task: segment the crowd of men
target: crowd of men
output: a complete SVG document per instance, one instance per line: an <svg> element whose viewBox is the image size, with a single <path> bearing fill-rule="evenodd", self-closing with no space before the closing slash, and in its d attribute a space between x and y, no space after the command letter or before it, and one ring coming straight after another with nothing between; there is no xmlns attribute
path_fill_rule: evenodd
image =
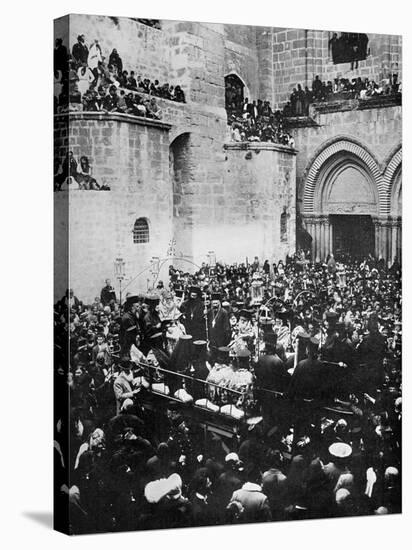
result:
<svg viewBox="0 0 412 550"><path fill-rule="evenodd" d="M350 79L346 78L336 78L332 81L323 82L317 74L313 80L311 89L307 86L303 89L300 83L294 88L287 103L282 110L285 117L296 116L307 116L309 113L309 107L312 103L330 101L342 99L356 99L365 100L382 96L396 95L401 93L402 87L397 74L393 74L388 78L382 79L380 83L370 79L358 77Z"/></svg>
<svg viewBox="0 0 412 550"><path fill-rule="evenodd" d="M55 470L57 502L69 502L71 533L83 533L363 515L401 512L401 361L402 327L401 269L397 259L390 268L371 257L341 264L331 255L326 263L311 263L303 252L276 265L254 259L252 263L201 265L195 275L170 266L168 287L158 280L150 294L128 295L121 305L109 279L92 304L83 304L70 289L55 306ZM228 419L237 426L232 438L201 428L196 415L200 410L215 416L214 426ZM162 402L150 407L154 393Z"/></svg>
<svg viewBox="0 0 412 550"><path fill-rule="evenodd" d="M137 116L152 116L153 104L150 100L157 97L178 102L185 102L185 95L180 85L174 86L168 83L160 84L158 80L152 81L124 68L122 59L116 49L112 50L108 59L103 55L101 46L97 38L87 47L85 35L79 35L77 41L73 46L71 55L63 44L62 39L57 39L54 51L54 101L55 113L69 109L74 110L97 110L109 112L124 112L132 107L129 104L126 108L126 98L145 106L146 113L141 109ZM145 99L138 93L150 95L149 99ZM129 109L130 114L138 114Z"/></svg>
<svg viewBox="0 0 412 550"><path fill-rule="evenodd" d="M230 140L238 142L242 141L257 142L270 142L283 144L294 147L294 138L288 133L283 113L279 110L273 111L269 101L256 100L250 101L246 97L243 102L237 102L233 99L232 103L227 104L228 122L230 126Z"/></svg>

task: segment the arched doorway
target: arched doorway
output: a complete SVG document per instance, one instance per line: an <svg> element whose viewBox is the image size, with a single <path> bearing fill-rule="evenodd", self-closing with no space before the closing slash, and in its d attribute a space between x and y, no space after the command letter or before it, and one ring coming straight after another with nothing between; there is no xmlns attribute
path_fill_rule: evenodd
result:
<svg viewBox="0 0 412 550"><path fill-rule="evenodd" d="M329 145L314 159L307 173L304 197L304 210L303 217L306 228L312 237L312 258L317 261L324 261L330 252L338 259L355 258L363 258L369 254L378 255L382 244L377 238L378 226L382 200L385 195L382 178L376 162L369 153L358 144L344 140Z"/></svg>
<svg viewBox="0 0 412 550"><path fill-rule="evenodd" d="M193 169L190 133L186 132L177 136L171 143L169 147L169 167L170 179L173 190L173 250L178 255L191 257L193 248L192 241L192 226L193 228L191 197L194 191L190 188L193 177Z"/></svg>
<svg viewBox="0 0 412 550"><path fill-rule="evenodd" d="M227 114L228 118L231 116L237 116L241 115L244 98L245 90L245 84L236 74L232 73L225 77L225 107Z"/></svg>
<svg viewBox="0 0 412 550"><path fill-rule="evenodd" d="M378 214L377 201L374 185L366 168L353 156L346 154L341 155L337 154L335 158L331 158L332 167L323 174L323 185L319 189L319 211L328 214L332 232L332 251L339 261L349 257L356 258L363 258L375 252L375 230L372 218Z"/></svg>

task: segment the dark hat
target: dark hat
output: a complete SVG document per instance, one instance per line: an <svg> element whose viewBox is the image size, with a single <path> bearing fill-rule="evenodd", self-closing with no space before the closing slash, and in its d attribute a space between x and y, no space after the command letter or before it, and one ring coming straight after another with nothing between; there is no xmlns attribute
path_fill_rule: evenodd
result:
<svg viewBox="0 0 412 550"><path fill-rule="evenodd" d="M139 302L139 296L137 295L128 295L126 299L126 303L129 305Z"/></svg>
<svg viewBox="0 0 412 550"><path fill-rule="evenodd" d="M251 356L251 352L246 348L242 349L239 349L236 354L236 357L239 358L248 358Z"/></svg>
<svg viewBox="0 0 412 550"><path fill-rule="evenodd" d="M265 343L271 345L276 346L277 342L277 335L273 332L268 332L263 335L263 339Z"/></svg>
<svg viewBox="0 0 412 550"><path fill-rule="evenodd" d="M228 360L229 359L230 349L229 347L223 346L218 348L217 358L218 362L220 361L224 362Z"/></svg>
<svg viewBox="0 0 412 550"><path fill-rule="evenodd" d="M326 318L330 323L330 321L335 322L336 322L338 318L338 314L336 312L332 311L328 311L326 314Z"/></svg>
<svg viewBox="0 0 412 550"><path fill-rule="evenodd" d="M207 346L207 342L204 340L197 340L193 342L193 345L197 347L198 348L206 347Z"/></svg>
<svg viewBox="0 0 412 550"><path fill-rule="evenodd" d="M144 300L146 304L151 305L158 305L160 300L158 295L154 294L150 294L152 295L147 295Z"/></svg>
<svg viewBox="0 0 412 550"><path fill-rule="evenodd" d="M167 409L172 410L170 411L175 411L180 410L181 407L177 401L169 401L167 405Z"/></svg>
<svg viewBox="0 0 412 550"><path fill-rule="evenodd" d="M283 321L287 320L291 317L292 313L292 310L284 307L282 307L280 308L275 310L274 315L275 318L278 318L282 320Z"/></svg>
<svg viewBox="0 0 412 550"><path fill-rule="evenodd" d="M120 364L120 368L122 369L131 368L131 363L129 359L125 357L121 359Z"/></svg>
<svg viewBox="0 0 412 550"><path fill-rule="evenodd" d="M245 318L245 319L250 321L251 319L251 312L245 309L242 309L239 313L239 317L241 317Z"/></svg>
<svg viewBox="0 0 412 550"><path fill-rule="evenodd" d="M274 324L274 320L272 319L266 318L263 318L259 319L260 326L261 325L265 327L267 326L268 327Z"/></svg>
<svg viewBox="0 0 412 550"><path fill-rule="evenodd" d="M201 291L200 287L196 286L192 286L190 287L189 288L189 293L196 293L200 296L201 295Z"/></svg>
<svg viewBox="0 0 412 550"><path fill-rule="evenodd" d="M220 302L221 298L221 294L218 292L212 292L211 295L211 300L219 300Z"/></svg>

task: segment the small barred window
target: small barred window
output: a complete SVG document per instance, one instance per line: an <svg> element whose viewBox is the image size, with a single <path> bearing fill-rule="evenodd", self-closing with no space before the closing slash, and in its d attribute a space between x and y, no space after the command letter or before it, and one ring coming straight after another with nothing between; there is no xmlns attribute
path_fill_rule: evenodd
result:
<svg viewBox="0 0 412 550"><path fill-rule="evenodd" d="M133 232L133 241L135 244L148 243L149 241L149 228L147 220L144 218L140 218L135 221Z"/></svg>

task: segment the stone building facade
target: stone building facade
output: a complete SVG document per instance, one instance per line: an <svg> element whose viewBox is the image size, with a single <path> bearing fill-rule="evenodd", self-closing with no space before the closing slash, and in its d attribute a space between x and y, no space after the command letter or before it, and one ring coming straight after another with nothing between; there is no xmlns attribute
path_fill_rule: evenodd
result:
<svg viewBox="0 0 412 550"><path fill-rule="evenodd" d="M70 149L76 158L86 154L93 168L93 177L109 186L111 191L55 192L55 233L56 259L56 298L60 297L69 284L80 299L92 300L107 277L114 279L115 258L125 259L125 291L146 290L151 281L151 263L156 257L161 278L166 278L169 263L182 264L189 271L207 259L210 251L223 262L238 262L255 257L277 261L297 250L297 221L312 237L312 256L322 260L339 246L345 234L339 229L349 222L371 226L369 249L390 263L401 250L401 106L382 103L366 110L353 102L344 102L331 109L314 109L309 118L291 121L295 147L266 143L234 143L229 140L225 102L225 76L236 75L243 84L245 98L270 100L273 107L282 108L296 84L310 85L315 74L324 80L340 75L352 78L363 75L378 80L393 71L402 77L400 36L369 35L369 56L350 72L347 65L333 65L328 50L330 32L171 21L162 21L162 29L148 27L131 18L73 15L55 21L55 35L71 50L79 34L85 34L87 44L97 37L105 57L116 47L126 69L161 83L180 84L185 92L186 104L158 99L163 115L161 122L125 115L76 112L55 115L55 154L62 159ZM134 230L140 219L148 226L148 242L136 242ZM69 282L63 277L69 265Z"/></svg>

